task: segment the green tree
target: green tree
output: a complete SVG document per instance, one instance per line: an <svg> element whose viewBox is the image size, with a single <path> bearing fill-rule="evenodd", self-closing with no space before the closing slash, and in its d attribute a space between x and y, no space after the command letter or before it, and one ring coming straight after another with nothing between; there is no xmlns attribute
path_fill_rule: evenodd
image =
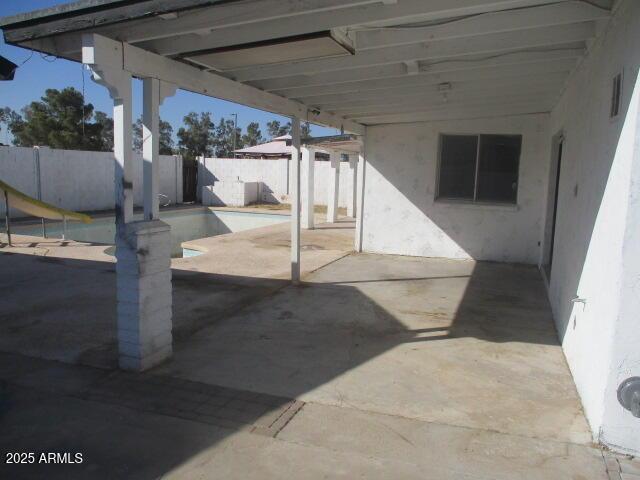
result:
<svg viewBox="0 0 640 480"><path fill-rule="evenodd" d="M113 119L109 117L106 113L99 111L95 111L95 122L101 126L101 140L104 151L113 151L114 145L114 140L113 136L114 132L114 128Z"/></svg>
<svg viewBox="0 0 640 480"><path fill-rule="evenodd" d="M18 122L22 121L21 116L10 108L9 107L0 108L0 133L1 135L4 125L4 133L10 131L12 125L14 125Z"/></svg>
<svg viewBox="0 0 640 480"><path fill-rule="evenodd" d="M267 123L267 130L270 137L272 139L276 137L282 136L290 133L291 129L291 124L292 123L288 122L282 126L279 120L274 120Z"/></svg>
<svg viewBox="0 0 640 480"><path fill-rule="evenodd" d="M170 155L174 153L174 145L172 136L173 134L173 129L169 122L164 121L160 118L159 123L159 153L163 155ZM143 128L142 119L139 118L133 126L133 147L135 151L140 152L142 151L143 141Z"/></svg>
<svg viewBox="0 0 640 480"><path fill-rule="evenodd" d="M254 146L264 142L261 132L260 127L258 122L252 122L247 125L246 129L246 133L242 137L242 142L244 146Z"/></svg>
<svg viewBox="0 0 640 480"><path fill-rule="evenodd" d="M185 126L180 128L177 133L179 150L187 159L194 159L198 156L203 155L211 157L213 154L213 149L214 125L209 112L202 112L199 116L196 112L191 112L183 118Z"/></svg>
<svg viewBox="0 0 640 480"><path fill-rule="evenodd" d="M40 101L35 101L23 109L24 120L15 121L9 126L14 137L14 144L21 146L45 145L52 148L90 150L104 150L101 133L102 125L91 121L94 109L92 104L85 104L82 94L73 88L69 87L62 90L52 89L47 89Z"/></svg>
<svg viewBox="0 0 640 480"><path fill-rule="evenodd" d="M238 149L243 147L243 142L240 128L234 126L234 120L227 120L222 116L215 131L215 138L214 142L215 148L215 156L221 158L228 158L233 157L234 147ZM234 142L234 134L235 136L235 145Z"/></svg>

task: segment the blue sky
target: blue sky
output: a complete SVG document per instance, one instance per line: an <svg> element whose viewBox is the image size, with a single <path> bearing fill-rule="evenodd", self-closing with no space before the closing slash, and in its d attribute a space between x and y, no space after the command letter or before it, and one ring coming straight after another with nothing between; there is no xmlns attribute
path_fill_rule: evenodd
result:
<svg viewBox="0 0 640 480"><path fill-rule="evenodd" d="M38 100L47 88L61 89L70 85L82 92L83 75L86 101L93 104L96 110L105 111L110 117L112 113L112 104L105 88L93 83L88 72L79 64L61 59L48 58L24 49L7 45L0 38L0 54L19 65L26 62L17 69L14 82L0 82L0 107L8 106L17 111L34 100ZM238 113L238 125L244 128L250 121L257 121L261 124L263 136L266 136L266 122L276 118L285 123L287 118L233 103L180 90L176 95L165 100L161 108L161 117L171 123L175 133L182 124L182 118L191 111L199 112L208 111L213 114L214 122L218 122L221 116L228 118L234 113ZM67 0L0 0L0 17L71 2ZM133 86L134 97L133 118L137 118L141 115L142 96L141 82L136 80ZM315 135L326 135L335 134L337 130L314 126L311 131ZM10 135L2 129L0 133L0 143L10 143Z"/></svg>

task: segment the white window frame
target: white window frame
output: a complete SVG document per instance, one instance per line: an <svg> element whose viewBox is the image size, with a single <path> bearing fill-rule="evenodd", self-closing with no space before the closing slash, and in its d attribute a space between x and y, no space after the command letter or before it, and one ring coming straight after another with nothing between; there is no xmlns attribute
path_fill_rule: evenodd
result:
<svg viewBox="0 0 640 480"><path fill-rule="evenodd" d="M436 182L435 189L435 202L458 203L480 205L517 206L520 188L520 171L522 151L523 134L511 134L489 133L478 134L474 133L439 133ZM482 136L496 136L519 137L521 145L519 154L517 160L517 170L516 193L514 201L504 201L506 202L477 200L478 188L479 166L481 143ZM457 136L470 137L477 137L474 184L474 191L473 198L461 198L440 196L440 178L442 167L442 154L443 138L448 136L451 137Z"/></svg>

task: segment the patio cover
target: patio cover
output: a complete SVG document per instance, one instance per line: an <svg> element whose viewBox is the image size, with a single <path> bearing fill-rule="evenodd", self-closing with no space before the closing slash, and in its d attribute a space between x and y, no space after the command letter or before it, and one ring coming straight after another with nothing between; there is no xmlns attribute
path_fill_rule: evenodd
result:
<svg viewBox="0 0 640 480"><path fill-rule="evenodd" d="M561 92L566 78L579 60L604 19L610 15L611 0L311 0L303 2L283 2L279 0L85 0L0 20L6 42L78 61L82 60L82 35L94 34L123 43L124 55L139 63L134 76L157 75L160 63L175 71L166 79L183 88L276 112L361 134L363 125L494 115L523 114L549 111ZM242 57L241 67L221 68L220 54L231 51ZM184 80L197 73L209 84Z"/></svg>

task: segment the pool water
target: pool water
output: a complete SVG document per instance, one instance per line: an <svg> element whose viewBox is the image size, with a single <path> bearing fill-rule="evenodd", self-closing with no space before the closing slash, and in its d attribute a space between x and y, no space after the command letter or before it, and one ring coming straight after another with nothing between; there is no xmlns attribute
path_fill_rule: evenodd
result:
<svg viewBox="0 0 640 480"><path fill-rule="evenodd" d="M241 231L290 221L289 215L246 212L238 211L216 210L204 207L179 210L164 211L160 213L160 219L170 225L172 241L172 257L183 257L182 242L229 233ZM96 219L90 224L85 224L67 221L67 238L78 241L113 245L115 241L115 217L101 217ZM41 224L14 225L11 230L17 234L42 236ZM47 221L47 237L62 238L62 222ZM142 220L142 214L135 214L134 220Z"/></svg>

